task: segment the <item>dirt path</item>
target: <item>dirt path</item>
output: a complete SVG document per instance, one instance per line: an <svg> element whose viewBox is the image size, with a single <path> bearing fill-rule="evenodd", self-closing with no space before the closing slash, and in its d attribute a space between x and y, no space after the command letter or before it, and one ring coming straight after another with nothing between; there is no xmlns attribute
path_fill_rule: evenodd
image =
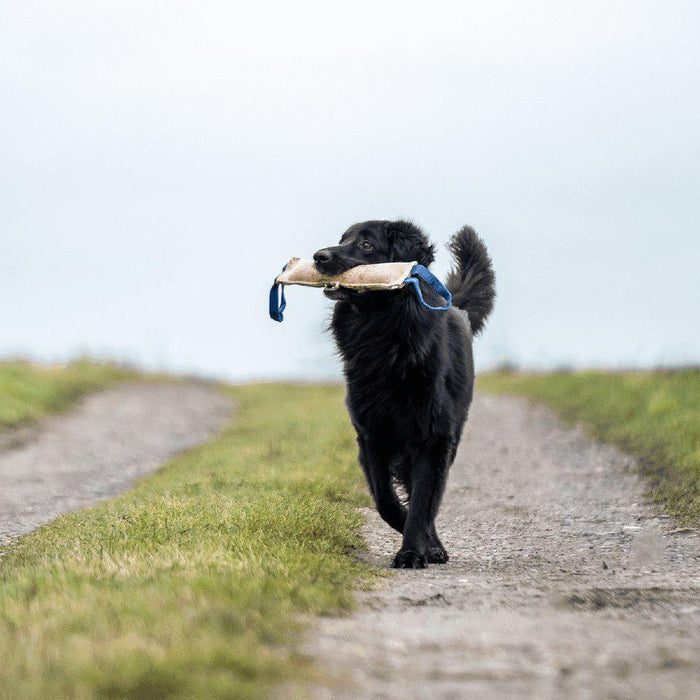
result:
<svg viewBox="0 0 700 700"><path fill-rule="evenodd" d="M0 548L13 537L29 531L62 513L74 510L119 493L130 487L135 479L153 470L180 451L207 440L224 425L231 411L231 401L214 387L199 383L182 382L169 384L126 384L88 397L67 413L47 419L35 430L4 434L0 466Z"/></svg>
<svg viewBox="0 0 700 700"><path fill-rule="evenodd" d="M312 631L305 649L336 676L317 692L321 697L452 698L700 698L700 550L698 533L680 530L643 500L643 483L631 472L635 462L612 448L588 441L580 431L566 428L545 408L532 408L523 400L479 395L475 401L466 434L450 478L438 529L451 556L450 563L423 571L398 571L381 590L363 595L361 611L342 619L322 619ZM372 511L366 529L373 561L386 568L400 541Z"/></svg>

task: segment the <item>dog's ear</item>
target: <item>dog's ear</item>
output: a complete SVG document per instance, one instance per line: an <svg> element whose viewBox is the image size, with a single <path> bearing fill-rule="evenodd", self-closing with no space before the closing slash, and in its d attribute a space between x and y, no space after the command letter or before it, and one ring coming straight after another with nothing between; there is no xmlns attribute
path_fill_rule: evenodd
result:
<svg viewBox="0 0 700 700"><path fill-rule="evenodd" d="M434 261L434 247L420 229L408 221L386 222L385 227L390 246L390 258L392 262L401 261L409 262L415 260L420 264L427 267Z"/></svg>

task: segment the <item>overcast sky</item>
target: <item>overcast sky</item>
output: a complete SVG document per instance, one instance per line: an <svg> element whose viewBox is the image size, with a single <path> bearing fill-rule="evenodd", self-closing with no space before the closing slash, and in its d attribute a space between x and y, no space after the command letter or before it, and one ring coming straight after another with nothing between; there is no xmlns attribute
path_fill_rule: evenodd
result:
<svg viewBox="0 0 700 700"><path fill-rule="evenodd" d="M443 244L464 222L476 226L491 251L499 284L496 310L475 351L480 368L509 360L529 366L643 366L700 361L700 11L698 2L515 2L511 3L315 2L105 2L0 2L0 354L24 353L42 359L62 359L87 350L158 367L232 377L317 377L335 374L339 368L324 326L330 305L317 289L291 288L283 325L267 318L267 292L273 276L290 256L310 257L316 249L335 242L347 225L366 219L406 217L420 224L441 247L435 270L442 276L450 263Z"/></svg>

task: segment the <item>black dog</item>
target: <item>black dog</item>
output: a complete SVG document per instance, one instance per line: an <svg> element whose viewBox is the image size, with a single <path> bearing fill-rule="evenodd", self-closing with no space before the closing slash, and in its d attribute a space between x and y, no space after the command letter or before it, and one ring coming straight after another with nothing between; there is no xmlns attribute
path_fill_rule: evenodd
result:
<svg viewBox="0 0 700 700"><path fill-rule="evenodd" d="M450 467L454 459L473 394L474 375L471 337L481 329L493 306L495 277L486 247L471 227L465 226L453 238L449 247L457 263L445 282L453 297L454 308L447 311L432 311L421 305L410 288L387 291L326 290L326 295L336 301L330 326L344 363L347 386L347 406L357 434L360 461L379 513L389 525L403 534L403 543L392 564L394 568L424 568L427 563L445 563L449 558L436 532L435 521ZM352 226L342 235L339 245L316 251L314 258L317 269L332 275L362 264L413 260L427 267L434 259L434 248L419 228L406 221L369 221ZM445 303L428 285L421 286L425 299L432 307ZM409 498L406 509L394 490L394 480L403 486Z"/></svg>

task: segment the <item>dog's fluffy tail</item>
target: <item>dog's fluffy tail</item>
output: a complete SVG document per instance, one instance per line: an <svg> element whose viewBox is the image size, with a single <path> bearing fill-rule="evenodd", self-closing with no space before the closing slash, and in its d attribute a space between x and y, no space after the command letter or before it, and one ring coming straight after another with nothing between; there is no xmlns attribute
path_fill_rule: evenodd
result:
<svg viewBox="0 0 700 700"><path fill-rule="evenodd" d="M454 235L449 245L449 249L455 259L455 266L447 276L446 284L452 296L454 306L468 312L472 331L475 335L483 329L486 320L492 309L495 296L495 278L490 257L484 243L471 226L465 226Z"/></svg>

